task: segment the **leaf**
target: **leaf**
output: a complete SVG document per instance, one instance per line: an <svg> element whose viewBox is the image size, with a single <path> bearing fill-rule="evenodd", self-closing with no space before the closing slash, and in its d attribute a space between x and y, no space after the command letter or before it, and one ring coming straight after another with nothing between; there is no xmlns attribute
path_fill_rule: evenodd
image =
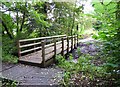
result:
<svg viewBox="0 0 120 87"><path fill-rule="evenodd" d="M116 8L117 4L116 3L112 3L107 6L108 13L114 13L117 9Z"/></svg>
<svg viewBox="0 0 120 87"><path fill-rule="evenodd" d="M118 67L118 64L108 63L105 64L105 65L113 67Z"/></svg>
<svg viewBox="0 0 120 87"><path fill-rule="evenodd" d="M117 4L116 3L112 3L108 5L107 8L108 9L112 9L116 8Z"/></svg>
<svg viewBox="0 0 120 87"><path fill-rule="evenodd" d="M6 7L10 7L11 5L12 4L9 2L10 3L6 2L4 3Z"/></svg>
<svg viewBox="0 0 120 87"><path fill-rule="evenodd" d="M103 4L106 5L107 5L113 0L103 0Z"/></svg>
<svg viewBox="0 0 120 87"><path fill-rule="evenodd" d="M104 9L103 5L100 3L98 3L94 5L95 10L99 12L104 13L105 10Z"/></svg>

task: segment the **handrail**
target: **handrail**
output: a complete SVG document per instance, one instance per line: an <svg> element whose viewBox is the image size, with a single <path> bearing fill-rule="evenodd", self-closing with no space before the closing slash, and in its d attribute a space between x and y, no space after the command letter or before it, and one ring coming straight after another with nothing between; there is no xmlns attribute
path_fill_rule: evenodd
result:
<svg viewBox="0 0 120 87"><path fill-rule="evenodd" d="M20 46L20 48L32 46L41 44L41 42L36 42L38 43L29 44Z"/></svg>
<svg viewBox="0 0 120 87"><path fill-rule="evenodd" d="M19 40L19 42L31 41L38 40L48 39L52 38L63 37L67 35L58 35L56 36L51 36L45 37L35 38L27 39Z"/></svg>

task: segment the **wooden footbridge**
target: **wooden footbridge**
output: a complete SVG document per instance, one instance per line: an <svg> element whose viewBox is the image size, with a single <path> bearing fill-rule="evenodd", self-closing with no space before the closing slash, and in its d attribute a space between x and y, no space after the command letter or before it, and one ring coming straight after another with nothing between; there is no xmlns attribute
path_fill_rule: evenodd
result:
<svg viewBox="0 0 120 87"><path fill-rule="evenodd" d="M18 43L18 48L19 62L25 63L36 64L40 66L45 67L49 65L50 64L55 61L55 57L57 54L61 54L64 55L68 53L76 47L78 42L78 35L70 36L63 35L59 35L57 36L42 37L38 38L27 39L19 40Z"/></svg>

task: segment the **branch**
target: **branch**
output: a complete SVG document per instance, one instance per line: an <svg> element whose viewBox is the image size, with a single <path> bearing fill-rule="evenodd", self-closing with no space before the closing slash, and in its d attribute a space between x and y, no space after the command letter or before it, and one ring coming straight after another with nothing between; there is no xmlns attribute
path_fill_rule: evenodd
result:
<svg viewBox="0 0 120 87"><path fill-rule="evenodd" d="M9 31L8 30L8 29L5 23L1 20L2 22L2 24L8 35L10 39L14 39L13 38Z"/></svg>

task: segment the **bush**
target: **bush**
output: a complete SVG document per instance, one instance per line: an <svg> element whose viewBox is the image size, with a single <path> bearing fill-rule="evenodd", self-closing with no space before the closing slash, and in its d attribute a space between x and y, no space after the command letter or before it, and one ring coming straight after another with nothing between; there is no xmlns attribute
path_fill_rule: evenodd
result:
<svg viewBox="0 0 120 87"><path fill-rule="evenodd" d="M2 39L2 61L8 62L12 62L16 63L18 58L17 57L17 49L15 41L10 39L9 38L4 36Z"/></svg>

